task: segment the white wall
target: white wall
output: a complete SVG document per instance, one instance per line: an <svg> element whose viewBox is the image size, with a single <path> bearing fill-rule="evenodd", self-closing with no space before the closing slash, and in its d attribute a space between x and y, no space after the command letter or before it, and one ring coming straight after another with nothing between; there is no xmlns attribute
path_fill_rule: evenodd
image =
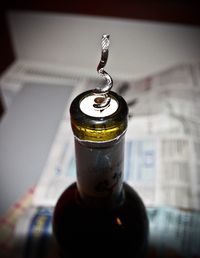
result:
<svg viewBox="0 0 200 258"><path fill-rule="evenodd" d="M27 59L67 66L88 70L96 73L96 67L100 57L100 44L101 34L106 33L111 34L111 43L110 54L107 69L113 76L123 75L122 76L140 77L165 68L178 63L200 60L200 27L181 26L169 24L116 19L87 16L63 15L47 13L21 12L11 12L7 14L16 54L19 59Z"/></svg>

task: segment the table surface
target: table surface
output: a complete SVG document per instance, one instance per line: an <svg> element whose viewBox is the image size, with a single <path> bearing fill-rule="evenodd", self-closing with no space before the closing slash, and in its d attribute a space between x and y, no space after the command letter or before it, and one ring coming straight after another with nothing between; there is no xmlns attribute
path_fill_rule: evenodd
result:
<svg viewBox="0 0 200 258"><path fill-rule="evenodd" d="M40 176L50 149L53 140L55 135L66 104L72 88L59 85L36 84L33 83L24 85L23 89L18 93L8 111L3 118L0 124L0 216L28 190L28 189L36 184Z"/></svg>

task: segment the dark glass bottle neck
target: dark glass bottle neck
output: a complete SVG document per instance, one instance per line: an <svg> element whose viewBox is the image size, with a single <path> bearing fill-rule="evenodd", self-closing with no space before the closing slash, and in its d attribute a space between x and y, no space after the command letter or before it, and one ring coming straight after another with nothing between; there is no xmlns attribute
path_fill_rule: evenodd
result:
<svg viewBox="0 0 200 258"><path fill-rule="evenodd" d="M118 205L122 200L123 193L122 190L124 158L124 135L115 140L108 142L91 142L81 141L75 137L76 166L77 168L77 184L79 193L82 200L89 205L97 207L107 206L109 207Z"/></svg>
<svg viewBox="0 0 200 258"><path fill-rule="evenodd" d="M96 110L91 99L98 97L90 90L78 95L72 102L70 109L71 124L75 139L76 162L78 191L82 201L83 200L90 205L99 207L106 206L110 207L116 205L123 198L119 198L123 195L122 189L124 157L124 135L127 127L128 113L128 107L124 99L114 92L110 91L109 96L111 100L110 105L104 110Z"/></svg>

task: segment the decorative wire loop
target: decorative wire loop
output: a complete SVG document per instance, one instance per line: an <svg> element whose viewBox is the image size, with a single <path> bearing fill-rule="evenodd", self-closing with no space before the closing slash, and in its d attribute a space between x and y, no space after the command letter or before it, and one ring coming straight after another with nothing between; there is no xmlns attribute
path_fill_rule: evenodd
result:
<svg viewBox="0 0 200 258"><path fill-rule="evenodd" d="M106 82L105 86L100 88L96 88L94 91L94 94L98 94L98 96L100 96L95 99L95 103L93 106L102 110L108 107L110 103L109 91L110 91L113 85L113 81L111 77L104 69L108 59L108 54L109 50L110 40L109 41L110 36L106 34L104 34L103 36L102 34L101 47L102 50L101 55L101 59L97 67L97 71L103 78Z"/></svg>

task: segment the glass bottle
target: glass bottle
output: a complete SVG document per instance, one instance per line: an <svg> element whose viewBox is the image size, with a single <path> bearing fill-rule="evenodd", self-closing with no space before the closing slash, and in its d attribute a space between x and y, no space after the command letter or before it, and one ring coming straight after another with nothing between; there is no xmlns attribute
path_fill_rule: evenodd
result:
<svg viewBox="0 0 200 258"><path fill-rule="evenodd" d="M82 257L90 258L125 257L140 258L145 257L147 253L148 233L148 221L144 205L137 193L126 183L123 180L124 150L124 138L127 127L128 113L128 109L127 104L123 98L111 90L112 86L112 79L108 73L103 70L108 58L109 35L104 34L102 38L102 53L100 62L97 68L98 73L106 79L106 84L104 88L99 88L85 92L79 95L72 101L70 109L71 124L74 135L77 178L77 182L73 184L65 190L59 199L54 210L53 223L53 229L54 235L60 248L61 257L66 258L77 258Z"/></svg>
<svg viewBox="0 0 200 258"><path fill-rule="evenodd" d="M124 138L127 125L127 121L128 109L125 100L114 92L110 92L109 96L111 100L109 107L102 111L96 110L91 103L98 100L102 96L96 96L93 91L87 91L76 97L72 103L70 108L72 129L75 137L75 145L77 176L77 182L73 184L67 189L63 193L58 201L54 211L53 228L55 236L61 251L61 257L71 258L84 257L145 257L147 252L148 232L148 221L144 205L137 193L127 184L123 180L124 146Z"/></svg>

